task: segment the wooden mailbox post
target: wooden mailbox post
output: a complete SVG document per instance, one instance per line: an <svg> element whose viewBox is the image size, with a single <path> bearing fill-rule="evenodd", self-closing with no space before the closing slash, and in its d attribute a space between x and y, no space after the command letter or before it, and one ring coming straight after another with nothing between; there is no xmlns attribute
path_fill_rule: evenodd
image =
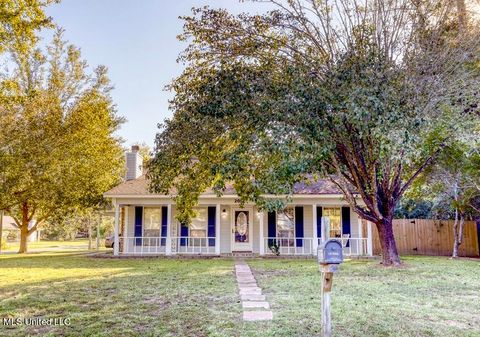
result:
<svg viewBox="0 0 480 337"><path fill-rule="evenodd" d="M328 337L332 336L331 319L331 292L333 281L333 274L337 272L339 264L343 262L343 249L340 241L332 239L324 241L318 248L317 255L319 265L322 276L322 328L323 336Z"/></svg>

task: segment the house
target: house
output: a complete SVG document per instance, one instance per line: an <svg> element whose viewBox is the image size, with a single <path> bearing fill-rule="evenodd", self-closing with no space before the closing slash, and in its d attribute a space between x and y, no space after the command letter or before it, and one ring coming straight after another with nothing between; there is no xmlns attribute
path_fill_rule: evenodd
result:
<svg viewBox="0 0 480 337"><path fill-rule="evenodd" d="M133 147L126 155L127 172L125 181L104 194L105 197L111 199L115 209L114 244L114 255L156 255L195 254L223 256L240 255L246 256L251 255L273 255L277 250L280 255L315 255L322 236L341 239L345 255L359 256L372 255L372 232L370 222L364 229L356 213L352 211L335 185L326 180L315 181L310 184L296 184L291 202L284 211L272 212L261 212L255 205L250 204L240 207L235 190L229 187L220 198L211 190L205 191L199 198L199 203L196 209L197 216L192 220L189 226L182 225L175 219L176 205L170 196L150 193L148 189L148 182L142 172L142 159L138 152L138 147Z"/></svg>
<svg viewBox="0 0 480 337"><path fill-rule="evenodd" d="M20 241L20 229L17 225L14 219L10 216L4 215L2 225L2 235L7 241L11 242ZM28 238L28 242L35 242L40 240L40 230L35 230ZM35 221L33 219L29 225L29 229L35 225Z"/></svg>

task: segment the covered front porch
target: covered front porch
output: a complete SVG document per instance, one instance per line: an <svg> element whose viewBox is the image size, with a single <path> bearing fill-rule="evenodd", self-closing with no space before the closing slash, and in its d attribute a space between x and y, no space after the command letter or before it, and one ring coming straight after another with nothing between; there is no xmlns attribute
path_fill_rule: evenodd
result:
<svg viewBox="0 0 480 337"><path fill-rule="evenodd" d="M247 205L241 208L234 198L202 198L196 210L197 215L189 226L184 226L175 219L175 204L170 200L145 199L141 200L114 200L115 217L114 228L114 255L132 256L153 255L186 255L229 256L238 254L256 256L316 256L318 246L325 238L335 238L341 241L346 256L372 256L371 223L359 221L357 216L350 208L335 198L320 198L316 200L306 199L296 200L281 212L260 212L255 205Z"/></svg>

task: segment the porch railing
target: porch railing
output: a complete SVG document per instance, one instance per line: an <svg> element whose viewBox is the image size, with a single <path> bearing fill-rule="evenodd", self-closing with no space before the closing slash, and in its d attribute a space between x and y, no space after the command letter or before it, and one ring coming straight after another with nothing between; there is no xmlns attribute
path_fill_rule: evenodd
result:
<svg viewBox="0 0 480 337"><path fill-rule="evenodd" d="M172 237L172 253L179 254L215 254L215 237Z"/></svg>
<svg viewBox="0 0 480 337"><path fill-rule="evenodd" d="M367 238L331 238L339 241L342 243L343 251L344 256L368 256ZM318 244L321 244L321 238L318 239Z"/></svg>
<svg viewBox="0 0 480 337"><path fill-rule="evenodd" d="M153 237L137 236L135 237L120 237L120 253L127 254L141 254L139 255L148 254L164 254L166 251L166 237Z"/></svg>
<svg viewBox="0 0 480 337"><path fill-rule="evenodd" d="M314 249L313 242L317 239L318 245L321 244L321 238L316 239L314 238L286 237L269 237L264 239L265 251L266 255L290 255L315 255L318 253ZM368 255L367 248L367 238L334 238L342 242L344 256L364 256Z"/></svg>
<svg viewBox="0 0 480 337"><path fill-rule="evenodd" d="M151 237L138 236L134 237L120 237L120 254L127 254L144 255L151 254L166 254L167 244L167 237ZM215 237L171 237L171 254L215 254Z"/></svg>
<svg viewBox="0 0 480 337"><path fill-rule="evenodd" d="M313 246L314 238L308 238L286 237L269 237L265 239L265 251L266 255L313 255Z"/></svg>

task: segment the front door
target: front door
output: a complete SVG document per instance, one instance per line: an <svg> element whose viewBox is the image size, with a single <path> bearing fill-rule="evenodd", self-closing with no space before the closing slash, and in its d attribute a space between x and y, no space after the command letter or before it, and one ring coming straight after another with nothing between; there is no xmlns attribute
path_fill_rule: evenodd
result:
<svg viewBox="0 0 480 337"><path fill-rule="evenodd" d="M239 209L233 209L232 230L232 251L252 251L252 215L252 211L249 209Z"/></svg>

